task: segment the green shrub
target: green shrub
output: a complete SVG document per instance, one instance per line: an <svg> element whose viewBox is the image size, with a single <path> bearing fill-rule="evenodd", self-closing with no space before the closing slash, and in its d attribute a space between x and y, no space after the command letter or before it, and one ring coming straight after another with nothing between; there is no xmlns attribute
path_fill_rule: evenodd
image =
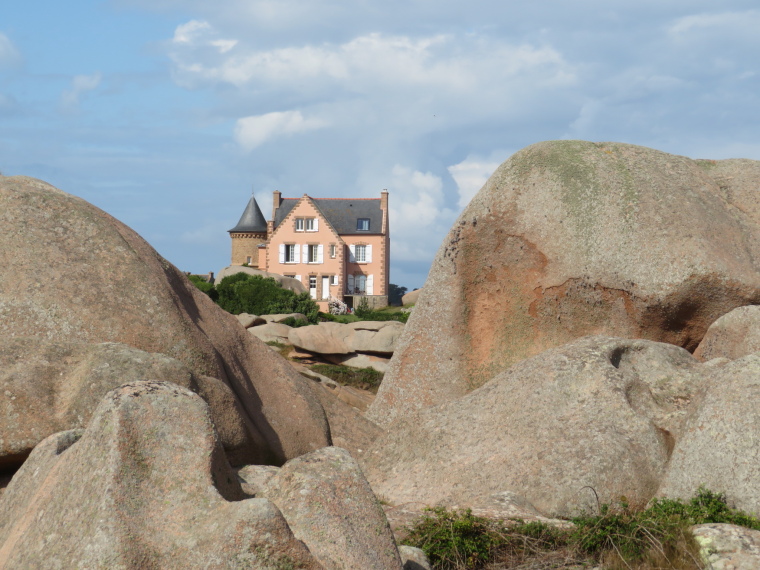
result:
<svg viewBox="0 0 760 570"><path fill-rule="evenodd" d="M189 275L189 280L200 290L209 296L213 300L216 302L218 298L218 294L213 284L206 281L201 277L197 275Z"/></svg>
<svg viewBox="0 0 760 570"><path fill-rule="evenodd" d="M760 520L727 505L725 496L701 488L688 503L677 499L653 499L647 509L633 508L623 499L617 506L601 505L599 514L578 516L572 520L573 528L568 529L550 526L540 522L498 521L475 516L469 511L448 511L443 508L432 509L413 526L404 542L424 549L435 569L474 569L496 564L505 568L531 562L530 567L558 567L566 564L595 565L610 569L652 569L659 568L682 569L698 569L702 567L699 556L699 548L690 531L692 525L714 523L728 523L760 530Z"/></svg>
<svg viewBox="0 0 760 570"><path fill-rule="evenodd" d="M469 509L462 511L449 511L442 507L438 507L428 510L429 514L422 517L410 531L404 542L422 549L428 557L433 568L445 570L479 568L493 557L493 552L500 542L492 521L481 517L474 516Z"/></svg>
<svg viewBox="0 0 760 570"><path fill-rule="evenodd" d="M223 278L216 288L220 307L233 314L247 313L259 315L268 314L295 313L303 313L311 323L316 323L318 319L318 306L310 296L308 292L297 294L287 289L283 289L272 277L266 278L259 275L250 275L242 272Z"/></svg>
<svg viewBox="0 0 760 570"><path fill-rule="evenodd" d="M383 378L383 373L369 367L365 368L355 368L342 365L326 364L316 364L310 367L313 371L328 377L343 385L352 386L374 392L377 392Z"/></svg>

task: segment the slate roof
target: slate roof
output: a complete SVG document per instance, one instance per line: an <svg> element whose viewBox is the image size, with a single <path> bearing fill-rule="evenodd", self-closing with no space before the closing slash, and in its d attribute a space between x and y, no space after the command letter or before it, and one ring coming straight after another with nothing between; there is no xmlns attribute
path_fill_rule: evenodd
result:
<svg viewBox="0 0 760 570"><path fill-rule="evenodd" d="M238 223L235 227L228 231L229 233L236 232L261 232L265 233L267 230L267 222L262 213L253 195L251 198L242 215Z"/></svg>
<svg viewBox="0 0 760 570"><path fill-rule="evenodd" d="M380 199L362 199L312 198L313 202L339 235L353 234L377 235L382 234L382 223L383 215ZM282 202L276 213L274 223L276 229L300 199L286 198ZM357 222L359 218L366 218L370 220L369 231L357 231Z"/></svg>

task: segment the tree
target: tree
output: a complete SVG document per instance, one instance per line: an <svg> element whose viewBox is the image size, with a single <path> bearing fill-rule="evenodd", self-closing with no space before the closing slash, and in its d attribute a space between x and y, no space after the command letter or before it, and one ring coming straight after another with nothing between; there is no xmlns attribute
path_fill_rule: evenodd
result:
<svg viewBox="0 0 760 570"><path fill-rule="evenodd" d="M402 298L405 293L409 290L405 287L401 287L395 284L391 283L389 286L389 290L388 301L390 305L398 306L402 306Z"/></svg>
<svg viewBox="0 0 760 570"><path fill-rule="evenodd" d="M310 296L308 292L297 294L292 291L283 288L271 277L265 278L259 275L250 275L242 272L223 278L216 288L220 307L233 314L248 313L257 315L287 313L303 313L310 322L317 323L319 307Z"/></svg>

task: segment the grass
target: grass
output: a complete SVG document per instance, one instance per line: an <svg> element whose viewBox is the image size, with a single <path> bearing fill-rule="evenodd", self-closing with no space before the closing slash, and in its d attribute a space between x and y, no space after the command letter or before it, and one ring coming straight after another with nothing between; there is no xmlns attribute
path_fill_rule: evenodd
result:
<svg viewBox="0 0 760 570"><path fill-rule="evenodd" d="M475 516L469 510L451 511L441 508L432 509L410 528L405 543L424 549L435 570L463 570L508 568L529 563L531 567L556 568L568 565L595 565L614 570L703 569L698 546L690 530L691 525L711 523L728 523L760 530L760 520L728 506L725 496L701 488L689 502L671 499L655 499L645 508L632 508L623 498L617 506L601 505L599 514L588 514L572 519L572 528L558 528L540 522L498 521Z"/></svg>
<svg viewBox="0 0 760 570"><path fill-rule="evenodd" d="M356 387L376 393L383 379L383 373L377 371L372 368L355 368L342 365L326 364L315 364L310 367L313 371L328 377L343 385Z"/></svg>

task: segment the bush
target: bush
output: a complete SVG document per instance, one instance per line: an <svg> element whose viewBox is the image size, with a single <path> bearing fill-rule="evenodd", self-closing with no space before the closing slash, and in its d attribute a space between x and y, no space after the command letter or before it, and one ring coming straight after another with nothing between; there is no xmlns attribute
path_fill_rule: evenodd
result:
<svg viewBox="0 0 760 570"><path fill-rule="evenodd" d="M376 393L383 379L383 373L377 371L370 367L364 368L354 368L343 365L323 364L316 364L310 367L313 371L328 377L343 385L352 386L371 391Z"/></svg>
<svg viewBox="0 0 760 570"><path fill-rule="evenodd" d="M259 315L268 314L295 313L303 313L311 323L317 323L318 306L310 296L308 292L297 294L292 291L284 289L271 277L265 278L259 275L250 275L242 272L224 278L216 287L220 307L233 314L247 313Z"/></svg>
<svg viewBox="0 0 760 570"><path fill-rule="evenodd" d="M760 530L760 520L728 506L725 496L700 488L694 498L685 503L677 499L653 499L647 509L633 508L623 498L616 507L601 505L599 514L579 516L573 519L571 529L552 527L540 522L502 522L475 516L469 511L448 511L440 507L430 511L413 526L404 542L423 549L436 569L467 569L482 568L490 564L500 564L507 568L530 560L537 563L537 567L556 567L565 563L599 565L610 569L701 568L698 546L690 531L692 525L712 523L728 523ZM550 565L540 565L541 559L552 561Z"/></svg>
<svg viewBox="0 0 760 570"><path fill-rule="evenodd" d="M207 294L210 298L216 302L218 298L218 294L213 284L206 281L201 277L197 275L188 275L189 280L201 291Z"/></svg>

